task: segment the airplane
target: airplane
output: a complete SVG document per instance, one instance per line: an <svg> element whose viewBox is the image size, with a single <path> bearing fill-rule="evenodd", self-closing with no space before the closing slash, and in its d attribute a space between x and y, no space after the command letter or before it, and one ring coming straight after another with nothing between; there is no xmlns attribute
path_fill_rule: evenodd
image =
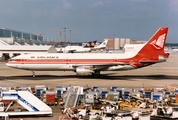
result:
<svg viewBox="0 0 178 120"><path fill-rule="evenodd" d="M93 48L96 44L97 40L94 41L90 42L89 42L86 44L85 44L84 48Z"/></svg>
<svg viewBox="0 0 178 120"><path fill-rule="evenodd" d="M93 48L96 44L97 40L94 41L90 42L89 42L84 46L68 46L61 48L56 48L57 52L60 53L68 53L81 52L91 52L91 48Z"/></svg>
<svg viewBox="0 0 178 120"><path fill-rule="evenodd" d="M108 42L108 39L105 40L100 44L97 46L95 45L93 49L92 47L93 50L100 49L105 49Z"/></svg>
<svg viewBox="0 0 178 120"><path fill-rule="evenodd" d="M149 40L149 41L145 43L142 48L138 50L128 51L127 51L123 53L114 53L110 54L106 53L76 53L60 54L56 53L40 54L32 54L20 55L13 58L9 60L10 61L5 64L9 67L15 68L18 69L29 70L33 72L33 77L35 77L35 71L72 71L76 72L76 74L80 76L84 76L93 75L94 77L98 77L103 76L99 73L102 71L120 71L136 69L162 62L164 62L168 59L169 55L169 53L164 53L164 48L168 32L168 27L162 27L158 29L158 30Z"/></svg>
<svg viewBox="0 0 178 120"><path fill-rule="evenodd" d="M87 52L91 52L92 50L105 49L107 44L108 40L104 40L102 43L97 46L96 43L98 41L88 42L85 46L81 47L83 46L67 46L64 48L56 48L57 50L57 52L68 53L80 53Z"/></svg>

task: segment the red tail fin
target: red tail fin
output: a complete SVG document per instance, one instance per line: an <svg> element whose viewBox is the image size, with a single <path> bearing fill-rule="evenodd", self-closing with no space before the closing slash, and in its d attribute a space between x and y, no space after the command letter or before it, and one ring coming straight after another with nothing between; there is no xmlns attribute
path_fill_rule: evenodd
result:
<svg viewBox="0 0 178 120"><path fill-rule="evenodd" d="M141 58L144 62L144 60L155 61L159 61L161 57L162 58L168 58L169 55L164 52L164 47L165 45L168 32L168 27L162 27L158 29L158 30L150 39L145 45L139 52L135 57L138 59L139 58Z"/></svg>

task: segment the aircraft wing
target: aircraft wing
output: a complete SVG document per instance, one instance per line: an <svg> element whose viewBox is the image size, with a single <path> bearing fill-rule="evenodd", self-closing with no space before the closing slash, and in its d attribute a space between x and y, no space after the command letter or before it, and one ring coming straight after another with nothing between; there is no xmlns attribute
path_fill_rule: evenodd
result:
<svg viewBox="0 0 178 120"><path fill-rule="evenodd" d="M84 66L109 66L122 65L128 65L130 63L121 62L117 62L117 63L103 64L74 64L73 67Z"/></svg>
<svg viewBox="0 0 178 120"><path fill-rule="evenodd" d="M74 63L73 67L75 68L80 67L88 67L93 69L94 70L99 70L106 69L112 66L123 65L129 65L129 63L121 62L116 63L104 64L79 64L81 65L77 64L75 65Z"/></svg>

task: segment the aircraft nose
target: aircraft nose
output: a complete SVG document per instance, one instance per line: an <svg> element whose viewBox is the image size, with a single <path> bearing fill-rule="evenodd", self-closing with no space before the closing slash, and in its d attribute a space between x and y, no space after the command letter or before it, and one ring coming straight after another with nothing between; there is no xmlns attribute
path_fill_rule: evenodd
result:
<svg viewBox="0 0 178 120"><path fill-rule="evenodd" d="M10 67L11 63L10 65L7 61L6 66Z"/></svg>
<svg viewBox="0 0 178 120"><path fill-rule="evenodd" d="M7 61L6 66L11 67L13 67L14 69L15 65L8 62Z"/></svg>

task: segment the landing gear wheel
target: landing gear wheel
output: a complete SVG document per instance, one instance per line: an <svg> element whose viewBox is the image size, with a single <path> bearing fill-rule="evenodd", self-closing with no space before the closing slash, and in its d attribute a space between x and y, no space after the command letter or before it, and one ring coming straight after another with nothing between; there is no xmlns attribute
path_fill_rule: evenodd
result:
<svg viewBox="0 0 178 120"><path fill-rule="evenodd" d="M94 71L96 72L92 73L92 76L96 78L101 78L102 76L100 73L100 71Z"/></svg>
<svg viewBox="0 0 178 120"><path fill-rule="evenodd" d="M32 71L33 77L35 77L35 73L36 72Z"/></svg>

